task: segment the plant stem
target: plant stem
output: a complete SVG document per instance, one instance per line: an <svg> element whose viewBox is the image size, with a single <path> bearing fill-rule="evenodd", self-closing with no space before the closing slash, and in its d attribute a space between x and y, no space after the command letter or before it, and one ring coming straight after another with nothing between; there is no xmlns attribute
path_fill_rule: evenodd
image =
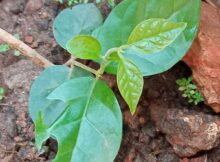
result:
<svg viewBox="0 0 220 162"><path fill-rule="evenodd" d="M74 62L76 58L73 56L72 55L70 59L72 63L70 65L69 75L68 78L71 79L73 74L74 64Z"/></svg>
<svg viewBox="0 0 220 162"><path fill-rule="evenodd" d="M30 47L23 42L19 40L12 35L7 32L1 28L0 29L0 40L4 41L5 42L11 46L11 47L16 49L20 51L24 56L31 58L32 61L36 64L40 66L45 68L53 65L54 64L42 56L35 50Z"/></svg>
<svg viewBox="0 0 220 162"><path fill-rule="evenodd" d="M121 49L119 48L111 48L113 49L109 49L106 53L101 64L100 68L97 72L96 75L97 77L101 77L103 74L108 63L108 61L109 57L112 53L117 52Z"/></svg>
<svg viewBox="0 0 220 162"><path fill-rule="evenodd" d="M69 59L64 65L68 66L69 64L71 67L72 64L83 69L88 71L96 75L97 72L98 71L91 68L90 67L83 64L79 62L74 59Z"/></svg>

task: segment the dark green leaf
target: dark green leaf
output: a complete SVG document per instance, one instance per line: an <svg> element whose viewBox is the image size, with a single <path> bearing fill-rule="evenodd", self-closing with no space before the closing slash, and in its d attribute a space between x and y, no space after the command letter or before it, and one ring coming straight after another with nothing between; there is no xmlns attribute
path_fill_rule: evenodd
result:
<svg viewBox="0 0 220 162"><path fill-rule="evenodd" d="M129 47L127 48L133 48L134 51L138 51L144 54L150 54L161 51L162 50L169 45L179 36L181 32L185 29L186 25L185 23L175 23L171 21L164 19L155 18L147 20L146 20L137 25L133 31L132 32L128 40Z"/></svg>
<svg viewBox="0 0 220 162"><path fill-rule="evenodd" d="M44 125L43 117L41 112L39 112L37 118L35 122L35 126L36 144L38 149L40 150L43 143L45 141L49 138L49 133L47 131L48 127L45 123Z"/></svg>
<svg viewBox="0 0 220 162"><path fill-rule="evenodd" d="M84 35L80 35L73 38L67 43L67 48L68 52L75 56L77 58L84 59L95 60L100 59L101 55L101 46L97 39L96 39L93 37Z"/></svg>
<svg viewBox="0 0 220 162"><path fill-rule="evenodd" d="M183 33L169 46L163 50L159 52L152 55L145 55L141 52L132 49L126 50L125 56L131 60L138 66L141 71L143 75L150 75L159 73L167 70L180 60L188 50L191 45L194 38L196 34L199 20L200 6L200 0L179 0L175 1L171 0L123 0L120 4L116 6L106 20L102 27L96 30L94 35L95 35L101 43L102 47L102 55L109 49L115 47L119 47L127 43L129 36L136 25L145 20L152 18L161 18L168 19L174 22L186 22L187 26ZM116 74L117 70L117 66L110 66L108 69L109 72Z"/></svg>
<svg viewBox="0 0 220 162"><path fill-rule="evenodd" d="M137 104L139 100L142 93L143 87L143 78L140 71L137 66L127 59L121 58L121 61L120 59L119 64L117 74L117 83L121 94L129 106L131 113L134 114L136 110Z"/></svg>
<svg viewBox="0 0 220 162"><path fill-rule="evenodd" d="M68 105L64 111L49 128L45 130L46 126L39 118L39 130L43 130L45 132L40 131L42 136L35 136L40 138L36 140L40 146L46 139L45 138L48 134L52 137L56 138L58 142L58 152L56 157L52 162L68 162L72 161L77 162L112 162L114 159L119 149L122 133L122 115L117 101L112 91L104 82L91 77L82 77L73 79L64 83L53 91L47 98L53 101L56 100L60 100Z"/></svg>
<svg viewBox="0 0 220 162"><path fill-rule="evenodd" d="M36 121L39 112L42 112L42 115L45 120L43 121L48 125L49 125L59 116L61 112L65 109L66 105L65 103L58 101L52 101L47 99L46 97L56 88L64 82L68 80L68 76L69 70L67 67L63 66L52 66L43 71L40 75L34 82L31 88L29 99L29 109L30 115L33 121Z"/></svg>
<svg viewBox="0 0 220 162"><path fill-rule="evenodd" d="M90 3L91 4L81 4L77 5L72 8L68 8L63 10L56 18L54 22L53 28L53 32L56 40L63 48L66 48L66 45L69 40L75 36L81 34L91 34L91 32L102 24L103 20L102 16L99 10L95 5Z"/></svg>
<svg viewBox="0 0 220 162"><path fill-rule="evenodd" d="M56 100L48 100L47 97L52 91L63 83L68 80L69 74L69 70L70 69L65 66L53 66L44 70L40 75L34 82L31 88L29 99L29 109L30 115L34 123L37 119L39 111L40 112L42 112L42 115L46 124L49 125L54 122L55 119L63 112L67 105L64 103L60 101ZM91 73L84 72L86 71L75 67L73 71L73 76L76 77L87 76Z"/></svg>

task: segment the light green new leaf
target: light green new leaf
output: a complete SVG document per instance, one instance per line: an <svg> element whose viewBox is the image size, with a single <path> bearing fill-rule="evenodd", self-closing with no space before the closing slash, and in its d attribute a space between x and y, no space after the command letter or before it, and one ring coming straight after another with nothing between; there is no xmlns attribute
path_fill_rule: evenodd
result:
<svg viewBox="0 0 220 162"><path fill-rule="evenodd" d="M129 48L135 48L132 50L136 50L139 51L144 54L150 54L161 51L162 50L173 42L181 33L185 28L186 27L186 23L180 22L182 23L176 23L169 20L156 18L152 18L154 19L149 19L144 21L137 25L133 31L132 32L128 40L128 44L130 44Z"/></svg>
<svg viewBox="0 0 220 162"><path fill-rule="evenodd" d="M65 49L66 49L66 45L69 40L75 36L79 35L80 34L91 34L93 30L94 30L102 24L103 20L102 14L101 14L99 10L94 4L90 3L88 4L81 4L77 5L72 8L68 8L63 10L55 19L53 26L53 30L54 36L57 42Z"/></svg>
<svg viewBox="0 0 220 162"><path fill-rule="evenodd" d="M51 100L58 100L64 102L68 105L61 115L57 117L55 122L46 130L44 124L40 120L38 128L43 128L44 132L40 131L42 136L35 136L40 138L36 140L40 146L46 139L47 135L58 140L58 152L56 157L52 162L112 162L117 154L121 142L122 132L122 116L118 102L112 91L104 82L91 77L81 77L70 80L64 83L53 91L47 98Z"/></svg>
<svg viewBox="0 0 220 162"><path fill-rule="evenodd" d="M80 35L71 39L67 44L67 51L71 54L75 56L77 58L83 59L96 60L100 58L101 56L101 46L98 40L91 36L84 35Z"/></svg>
<svg viewBox="0 0 220 162"><path fill-rule="evenodd" d="M160 73L169 69L180 60L186 53L190 47L194 38L195 38L198 27L200 12L200 8L201 0L137 0L124 0L115 7L105 21L103 25L94 31L93 34L101 43L102 49L102 54L104 55L106 51L110 49L110 48L119 47L127 43L129 37L134 28L140 23L145 20L153 18L159 18L168 19L174 22L186 22L187 26L185 30L179 35L175 41L163 50L152 55L146 55L139 51L132 49L126 50L124 56L136 64L139 68L144 76ZM117 72L117 64L113 63L108 68L108 72L116 74Z"/></svg>
<svg viewBox="0 0 220 162"><path fill-rule="evenodd" d="M7 44L0 44L0 53L7 52L10 48L11 47Z"/></svg>
<svg viewBox="0 0 220 162"><path fill-rule="evenodd" d="M135 113L138 102L142 93L143 87L143 78L141 73L137 66L130 61L130 60L123 58L121 58L121 59L119 62L117 74L117 82L119 90L122 96L129 106L131 113L133 114Z"/></svg>
<svg viewBox="0 0 220 162"><path fill-rule="evenodd" d="M115 4L114 0L108 0L108 2L111 6L115 6Z"/></svg>

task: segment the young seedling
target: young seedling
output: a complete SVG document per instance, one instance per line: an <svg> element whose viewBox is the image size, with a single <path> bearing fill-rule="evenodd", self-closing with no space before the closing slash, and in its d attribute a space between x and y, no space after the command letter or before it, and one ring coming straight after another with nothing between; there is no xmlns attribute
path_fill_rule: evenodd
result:
<svg viewBox="0 0 220 162"><path fill-rule="evenodd" d="M201 93L198 90L195 84L193 84L192 79L192 77L188 77L190 78L184 78L176 80L176 84L179 86L179 90L184 94L181 95L185 98L187 98L189 103L194 103L195 105L199 105L197 104L204 101L203 95L202 97Z"/></svg>
<svg viewBox="0 0 220 162"><path fill-rule="evenodd" d="M0 45L0 53L3 53L9 51L11 48L9 44L5 43L1 44ZM14 56L20 56L21 53L19 52L21 51L15 50L14 52ZM15 34L14 37L18 39L20 39L20 38L19 34Z"/></svg>
<svg viewBox="0 0 220 162"><path fill-rule="evenodd" d="M34 82L30 92L29 105L30 115L35 124L36 146L40 150L47 139L51 137L57 140L58 144L58 152L53 162L113 162L118 152L120 146L122 135L122 114L117 100L113 92L105 82L101 79L105 72L115 74L117 79L118 88L122 96L127 103L132 114L135 114L136 108L143 89L143 76L147 76L160 73L169 69L182 58L191 45L197 31L200 7L200 0L180 0L176 1L170 0L124 0L114 8L103 24L103 16L94 4L82 4L63 10L56 18L54 22L53 30L55 38L59 45L68 51L72 57L65 65L54 65L37 53L20 42L21 46L17 46L13 43L14 47L23 51L26 56L31 57L34 62L47 67ZM93 60L101 65L98 70L89 67L77 61L77 59ZM66 66L70 64L70 68Z"/></svg>
<svg viewBox="0 0 220 162"><path fill-rule="evenodd" d="M0 87L0 103L3 99L5 94L5 89L2 87Z"/></svg>

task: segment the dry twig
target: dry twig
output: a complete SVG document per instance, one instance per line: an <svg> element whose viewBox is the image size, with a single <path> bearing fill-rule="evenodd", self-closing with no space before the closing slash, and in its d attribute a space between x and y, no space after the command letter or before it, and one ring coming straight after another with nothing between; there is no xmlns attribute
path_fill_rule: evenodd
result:
<svg viewBox="0 0 220 162"><path fill-rule="evenodd" d="M48 60L42 56L35 50L30 47L23 42L19 40L12 35L1 28L0 29L0 40L8 44L13 48L19 50L24 56L28 57L36 64L40 66L45 68L53 65L53 63L52 63Z"/></svg>

